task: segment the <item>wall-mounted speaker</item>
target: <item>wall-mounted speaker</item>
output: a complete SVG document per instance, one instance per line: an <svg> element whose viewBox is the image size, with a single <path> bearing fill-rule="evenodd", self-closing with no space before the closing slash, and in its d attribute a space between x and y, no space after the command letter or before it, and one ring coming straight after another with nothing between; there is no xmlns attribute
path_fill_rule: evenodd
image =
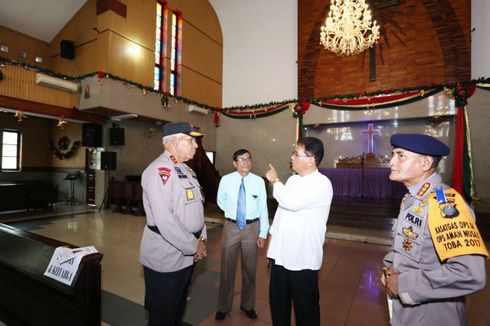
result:
<svg viewBox="0 0 490 326"><path fill-rule="evenodd" d="M67 40L61 40L60 45L60 54L61 58L72 59L76 58L75 57L75 45L73 41Z"/></svg>
<svg viewBox="0 0 490 326"><path fill-rule="evenodd" d="M102 147L102 125L94 124L83 124L82 127L82 145L88 147Z"/></svg>
<svg viewBox="0 0 490 326"><path fill-rule="evenodd" d="M124 145L125 143L125 137L124 128L121 128L117 127L115 128L110 128L109 132L110 134L110 145L117 146Z"/></svg>
<svg viewBox="0 0 490 326"><path fill-rule="evenodd" d="M101 152L101 170L116 170L117 168L117 154L116 152L112 152L104 151L105 152Z"/></svg>

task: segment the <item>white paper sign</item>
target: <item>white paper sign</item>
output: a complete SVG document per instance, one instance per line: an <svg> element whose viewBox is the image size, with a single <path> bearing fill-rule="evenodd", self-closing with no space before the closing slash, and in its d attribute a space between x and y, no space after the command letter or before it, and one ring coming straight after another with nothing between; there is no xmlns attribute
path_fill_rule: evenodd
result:
<svg viewBox="0 0 490 326"><path fill-rule="evenodd" d="M68 285L71 285L78 269L83 256L98 252L93 245L88 247L76 248L71 249L66 247L60 247L56 248L45 272L44 275L51 278Z"/></svg>

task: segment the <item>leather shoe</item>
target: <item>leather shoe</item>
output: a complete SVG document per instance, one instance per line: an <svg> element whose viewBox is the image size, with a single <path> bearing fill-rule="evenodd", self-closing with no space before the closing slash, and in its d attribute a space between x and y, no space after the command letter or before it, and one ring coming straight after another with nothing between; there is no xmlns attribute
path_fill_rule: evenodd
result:
<svg viewBox="0 0 490 326"><path fill-rule="evenodd" d="M224 320L226 316L226 313L220 312L222 311L217 311L215 315L215 319L218 320Z"/></svg>
<svg viewBox="0 0 490 326"><path fill-rule="evenodd" d="M240 309L245 312L245 314L248 318L253 319L257 319L258 316L257 315L254 309L253 308L249 310L247 310L244 308L240 306Z"/></svg>

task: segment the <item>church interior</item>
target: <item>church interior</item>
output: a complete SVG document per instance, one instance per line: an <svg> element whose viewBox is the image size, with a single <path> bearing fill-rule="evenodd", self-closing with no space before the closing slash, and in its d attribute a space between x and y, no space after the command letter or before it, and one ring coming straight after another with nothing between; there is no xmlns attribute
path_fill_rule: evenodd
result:
<svg viewBox="0 0 490 326"><path fill-rule="evenodd" d="M20 293L13 298L0 299L0 325L32 324L59 313L47 303L74 296L70 325L146 325L143 269L138 260L141 235L146 223L140 182L143 170L162 152L162 126L169 122L186 121L203 133L195 157L187 163L196 173L205 195L205 219L208 230L208 257L196 265L184 317L185 325L272 325L268 297L269 274L265 249L258 250L256 320L249 320L239 309L240 291L235 293L234 311L223 321L215 321L219 280L223 212L216 207L216 195L220 177L233 171L232 154L240 147L252 152L254 173L263 177L272 163L283 181L291 175L289 159L299 136L315 136L325 145L325 156L318 169L332 181L334 196L328 221L323 263L319 274L321 319L324 325L389 325L388 301L380 280L383 256L390 249L394 223L407 188L389 180L391 151L390 138L395 133L424 133L443 141L452 151L438 166L444 182L461 192L474 208L478 227L487 245L490 238L490 186L489 159L490 47L490 3L484 0L367 0L379 28L377 41L349 54L322 39L321 34L332 1L261 0L69 0L0 0L0 193L0 274L12 282L0 282L0 288ZM76 281L99 290L83 292L45 279L41 258L65 243L79 248L94 246L99 253L83 261L84 271ZM467 297L470 325L490 325L490 287ZM269 216L271 222L277 207L268 184ZM24 315L20 307L24 301L39 307ZM79 304L86 296L96 301L87 306ZM239 268L235 288L239 289L241 282ZM22 284L33 284L35 292Z"/></svg>

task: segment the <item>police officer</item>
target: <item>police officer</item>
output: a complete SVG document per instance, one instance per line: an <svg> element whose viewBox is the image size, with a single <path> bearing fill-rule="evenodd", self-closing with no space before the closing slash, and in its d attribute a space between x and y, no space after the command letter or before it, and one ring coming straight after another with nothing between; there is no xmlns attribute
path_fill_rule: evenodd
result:
<svg viewBox="0 0 490 326"><path fill-rule="evenodd" d="M395 326L423 325L467 325L464 296L479 290L486 286L484 257L488 257L488 253L474 221L474 213L456 191L443 183L440 175L436 171L438 163L442 157L448 155L450 151L447 146L435 138L421 134L396 134L391 137L392 152L390 180L401 182L408 188L409 193L404 197L396 224L393 243L390 251L384 258L385 267L382 276L382 282L390 298L389 302L392 306L391 324Z"/></svg>
<svg viewBox="0 0 490 326"><path fill-rule="evenodd" d="M163 131L163 138L164 152L148 166L142 175L143 201L148 225L144 229L140 251L140 262L144 265L145 287L145 307L149 314L149 325L175 325L180 324L184 311L187 295L187 291L193 271L194 263L206 256L206 228L204 222L203 206L200 186L195 174L184 162L193 158L197 145L194 137L202 136L187 123L182 122L164 124Z"/></svg>

